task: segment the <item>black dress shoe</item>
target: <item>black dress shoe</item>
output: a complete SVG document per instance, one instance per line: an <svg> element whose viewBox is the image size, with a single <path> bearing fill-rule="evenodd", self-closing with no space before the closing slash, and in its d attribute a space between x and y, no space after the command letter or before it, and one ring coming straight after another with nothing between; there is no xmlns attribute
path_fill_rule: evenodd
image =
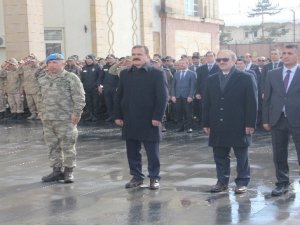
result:
<svg viewBox="0 0 300 225"><path fill-rule="evenodd" d="M150 178L150 189L153 190L159 189L160 185L158 180L156 179Z"/></svg>
<svg viewBox="0 0 300 225"><path fill-rule="evenodd" d="M281 186L277 186L273 191L272 189L271 195L274 196L282 196L280 195L284 194L289 191L289 185L279 185Z"/></svg>
<svg viewBox="0 0 300 225"><path fill-rule="evenodd" d="M212 186L210 192L212 193L216 193L224 191L228 189L228 185L222 183L218 181L216 185Z"/></svg>
<svg viewBox="0 0 300 225"><path fill-rule="evenodd" d="M143 184L143 180L142 179L138 179L134 177L129 181L129 182L125 184L125 187L126 189L131 188L137 187Z"/></svg>
<svg viewBox="0 0 300 225"><path fill-rule="evenodd" d="M106 119L105 122L113 122L114 120L114 119L110 117Z"/></svg>
<svg viewBox="0 0 300 225"><path fill-rule="evenodd" d="M184 131L184 127L180 127L177 131L178 132L183 132Z"/></svg>
<svg viewBox="0 0 300 225"><path fill-rule="evenodd" d="M247 187L245 186L238 186L240 185L236 186L235 190L235 194L242 194L247 192Z"/></svg>

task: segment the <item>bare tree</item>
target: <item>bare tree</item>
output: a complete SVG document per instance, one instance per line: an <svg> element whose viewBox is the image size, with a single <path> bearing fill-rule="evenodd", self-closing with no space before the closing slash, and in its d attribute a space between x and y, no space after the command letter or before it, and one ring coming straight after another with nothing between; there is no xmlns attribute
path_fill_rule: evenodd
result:
<svg viewBox="0 0 300 225"><path fill-rule="evenodd" d="M254 17L261 16L262 22L261 26L262 30L262 39L263 41L265 37L264 34L264 15L273 15L278 13L282 10L278 5L274 5L267 0L258 0L258 1L255 8L251 9L250 13L249 11L248 13L248 17Z"/></svg>

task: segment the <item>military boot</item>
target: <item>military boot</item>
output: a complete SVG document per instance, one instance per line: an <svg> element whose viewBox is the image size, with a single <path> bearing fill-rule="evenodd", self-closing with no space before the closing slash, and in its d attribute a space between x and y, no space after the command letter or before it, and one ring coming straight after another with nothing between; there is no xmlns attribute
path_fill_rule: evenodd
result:
<svg viewBox="0 0 300 225"><path fill-rule="evenodd" d="M17 118L17 113L12 113L9 119L12 120L16 120Z"/></svg>
<svg viewBox="0 0 300 225"><path fill-rule="evenodd" d="M37 118L37 114L36 113L32 113L31 116L27 117L28 120L33 120Z"/></svg>
<svg viewBox="0 0 300 225"><path fill-rule="evenodd" d="M23 113L17 113L17 118L15 119L19 120L23 120Z"/></svg>
<svg viewBox="0 0 300 225"><path fill-rule="evenodd" d="M65 167L64 172L64 182L67 183L72 183L74 182L73 169L74 168L69 167Z"/></svg>
<svg viewBox="0 0 300 225"><path fill-rule="evenodd" d="M60 167L54 167L53 170L53 172L48 175L42 177L42 181L45 182L52 182L57 181L64 180L64 174L62 172Z"/></svg>

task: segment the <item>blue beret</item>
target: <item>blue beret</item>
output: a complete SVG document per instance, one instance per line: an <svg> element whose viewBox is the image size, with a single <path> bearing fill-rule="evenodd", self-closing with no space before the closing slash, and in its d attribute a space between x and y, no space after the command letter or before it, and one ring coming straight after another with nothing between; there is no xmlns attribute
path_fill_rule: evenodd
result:
<svg viewBox="0 0 300 225"><path fill-rule="evenodd" d="M49 61L56 60L64 60L64 56L62 54L56 53L52 53L54 54L51 54L47 57L46 62L47 64Z"/></svg>

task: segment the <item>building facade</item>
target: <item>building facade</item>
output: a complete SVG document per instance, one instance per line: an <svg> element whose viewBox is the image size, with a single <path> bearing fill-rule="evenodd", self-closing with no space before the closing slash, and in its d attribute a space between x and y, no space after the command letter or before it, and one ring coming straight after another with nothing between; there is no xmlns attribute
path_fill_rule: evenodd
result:
<svg viewBox="0 0 300 225"><path fill-rule="evenodd" d="M104 57L108 54L114 54L119 57L129 55L132 45L141 44L148 46L151 54L156 53L178 57L182 54L191 54L196 51L203 53L209 50L217 51L219 47L219 29L223 22L219 17L218 0L121 0L57 0L53 1L41 0L0 0L0 63L10 57L21 59L30 53L35 53L39 59L43 59L52 52L60 52L67 56L76 54L81 58L92 53L99 57Z"/></svg>

